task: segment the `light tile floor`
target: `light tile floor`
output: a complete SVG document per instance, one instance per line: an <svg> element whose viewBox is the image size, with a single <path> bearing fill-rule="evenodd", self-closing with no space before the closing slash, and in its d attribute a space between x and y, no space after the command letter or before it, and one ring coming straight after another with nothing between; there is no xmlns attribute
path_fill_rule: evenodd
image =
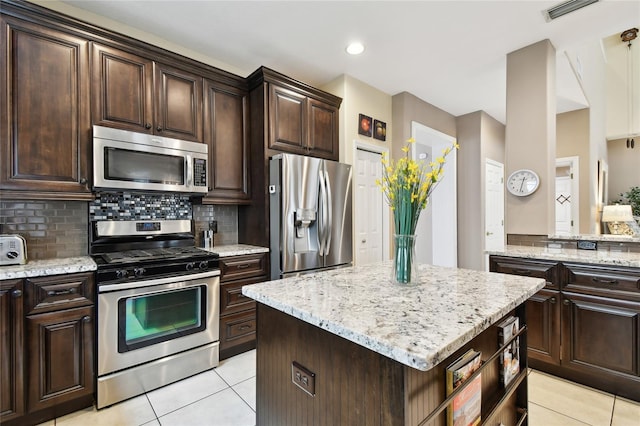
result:
<svg viewBox="0 0 640 426"><path fill-rule="evenodd" d="M223 361L214 369L98 411L93 407L44 423L47 426L142 426L255 426L256 354L254 350ZM640 426L640 403L628 400L536 371L530 371L528 379L529 387L529 426L571 426L575 425L608 426Z"/></svg>

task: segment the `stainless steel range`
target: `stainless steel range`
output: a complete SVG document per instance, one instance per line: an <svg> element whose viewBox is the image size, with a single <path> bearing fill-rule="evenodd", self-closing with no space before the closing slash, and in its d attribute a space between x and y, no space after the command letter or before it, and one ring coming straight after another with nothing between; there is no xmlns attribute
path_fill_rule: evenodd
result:
<svg viewBox="0 0 640 426"><path fill-rule="evenodd" d="M219 272L217 255L196 248L190 220L141 220L137 221L94 221L91 226L90 253L97 264L98 313L97 330L97 407L101 408L217 366L219 361Z"/></svg>

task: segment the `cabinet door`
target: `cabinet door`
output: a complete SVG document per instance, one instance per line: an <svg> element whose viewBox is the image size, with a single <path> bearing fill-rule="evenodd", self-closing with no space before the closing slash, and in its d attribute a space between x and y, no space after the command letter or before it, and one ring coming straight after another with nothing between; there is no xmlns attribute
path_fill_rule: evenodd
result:
<svg viewBox="0 0 640 426"><path fill-rule="evenodd" d="M202 77L162 64L155 63L155 133L162 136L199 142L203 142L202 109L202 93L203 81Z"/></svg>
<svg viewBox="0 0 640 426"><path fill-rule="evenodd" d="M528 358L554 364L560 364L560 291L544 289L538 292L526 301L527 328L527 346Z"/></svg>
<svg viewBox="0 0 640 426"><path fill-rule="evenodd" d="M23 360L24 356L23 347L23 308L22 297L23 285L22 280L0 281L0 386L0 418L4 421L9 421L24 414L24 385Z"/></svg>
<svg viewBox="0 0 640 426"><path fill-rule="evenodd" d="M269 116L270 129L269 148L271 149L300 154L307 154L306 109L306 97L284 88L272 84L270 85Z"/></svg>
<svg viewBox="0 0 640 426"><path fill-rule="evenodd" d="M28 410L33 411L46 408L90 394L94 392L93 353L93 319L93 307L82 307L29 316L26 319L27 346L27 375L28 379L27 402Z"/></svg>
<svg viewBox="0 0 640 426"><path fill-rule="evenodd" d="M42 193L59 193L55 198L78 199L87 199L92 196L88 186L89 132L89 54L87 41L65 33L42 27L2 15L0 19L1 42L0 47L0 67L3 71L0 87L1 146L0 189L34 191L31 195L24 193L21 197L39 198ZM59 194L64 192L78 194L74 196Z"/></svg>
<svg viewBox="0 0 640 426"><path fill-rule="evenodd" d="M308 99L308 116L309 124L308 146L310 155L337 161L339 156L338 129L338 109L325 103L312 99Z"/></svg>
<svg viewBox="0 0 640 426"><path fill-rule="evenodd" d="M204 109L205 122L204 135L204 141L209 145L209 178L210 190L202 202L231 203L248 203L251 197L250 190L250 152L248 130L248 100L246 92L205 80Z"/></svg>
<svg viewBox="0 0 640 426"><path fill-rule="evenodd" d="M640 376L639 364L640 360L640 303L609 298L571 293L563 293L562 320L562 363L568 367L592 372L600 375L604 373L610 376Z"/></svg>
<svg viewBox="0 0 640 426"><path fill-rule="evenodd" d="M153 133L153 103L152 99L153 87L153 65L151 61L129 53L100 45L94 44L92 48L92 90L93 124L146 133Z"/></svg>

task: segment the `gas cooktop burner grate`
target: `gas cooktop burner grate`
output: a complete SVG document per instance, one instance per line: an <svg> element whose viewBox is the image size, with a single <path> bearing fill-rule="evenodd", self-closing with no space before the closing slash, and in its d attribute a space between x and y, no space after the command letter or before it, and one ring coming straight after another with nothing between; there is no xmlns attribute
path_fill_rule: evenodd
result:
<svg viewBox="0 0 640 426"><path fill-rule="evenodd" d="M109 264L118 263L137 262L143 260L155 260L171 258L197 257L200 256L210 256L213 254L194 247L171 247L167 248L160 248L133 250L119 252L105 253L101 255L105 262Z"/></svg>

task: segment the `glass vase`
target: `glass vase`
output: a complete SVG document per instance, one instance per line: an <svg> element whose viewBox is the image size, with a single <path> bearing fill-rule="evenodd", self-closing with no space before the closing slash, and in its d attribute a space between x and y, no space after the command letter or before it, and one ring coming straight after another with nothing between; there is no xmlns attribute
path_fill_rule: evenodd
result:
<svg viewBox="0 0 640 426"><path fill-rule="evenodd" d="M417 264L415 260L415 249L416 235L394 234L394 244L392 268L392 282L399 284L410 284L418 282L418 277Z"/></svg>

